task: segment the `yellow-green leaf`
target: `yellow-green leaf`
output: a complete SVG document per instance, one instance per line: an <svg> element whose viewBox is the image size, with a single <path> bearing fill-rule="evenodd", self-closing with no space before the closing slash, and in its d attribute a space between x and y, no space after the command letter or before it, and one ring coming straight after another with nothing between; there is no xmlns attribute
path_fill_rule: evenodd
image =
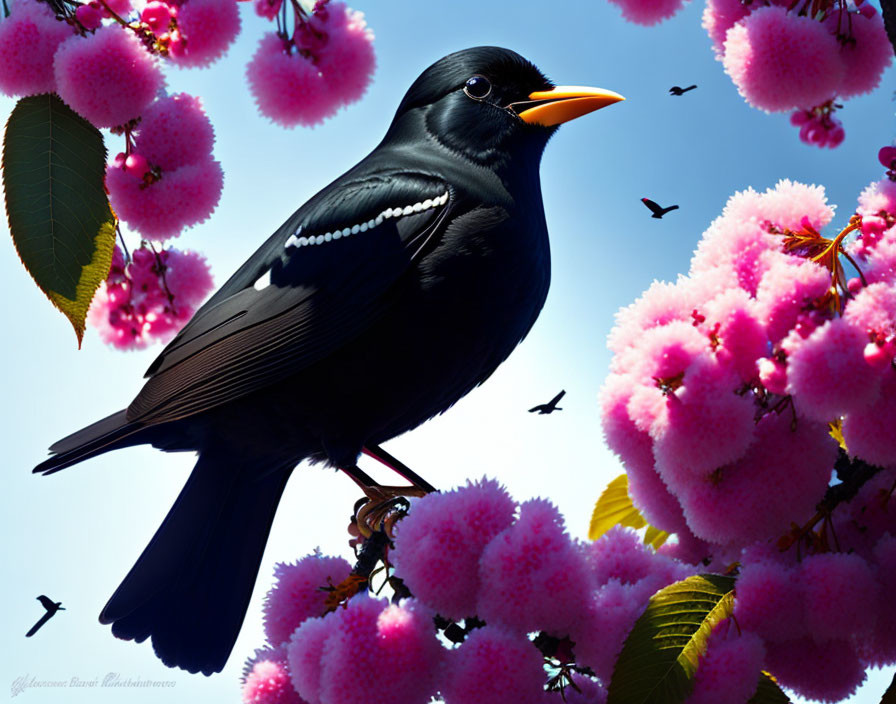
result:
<svg viewBox="0 0 896 704"><path fill-rule="evenodd" d="M655 594L629 634L617 661L609 687L607 704L681 704L691 692L699 658L705 651L708 638L715 625L732 614L734 601L734 577L708 574L693 576L665 588Z"/></svg>
<svg viewBox="0 0 896 704"><path fill-rule="evenodd" d="M96 290L109 273L115 240L115 218L109 205L104 186L106 152L102 137L98 130L63 103L55 94L44 94L20 99L7 122L3 145L2 170L8 221L15 247L26 269L55 306L69 318L81 344L88 307Z"/></svg>
<svg viewBox="0 0 896 704"><path fill-rule="evenodd" d="M668 540L669 534L648 524L639 511L633 504L628 493L628 479L625 473L610 482L598 500L591 517L588 536L592 540L597 540L609 530L616 525L638 529L645 527L644 543L657 548Z"/></svg>

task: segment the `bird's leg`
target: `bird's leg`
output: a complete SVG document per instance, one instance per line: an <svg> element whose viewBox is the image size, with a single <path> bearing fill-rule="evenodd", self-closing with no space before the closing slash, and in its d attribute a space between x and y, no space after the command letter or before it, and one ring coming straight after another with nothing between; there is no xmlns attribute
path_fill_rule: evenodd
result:
<svg viewBox="0 0 896 704"><path fill-rule="evenodd" d="M356 528L350 528L350 532L355 530L367 540L376 532L385 532L390 538L392 527L395 522L405 515L409 505L406 497L419 497L427 495L428 491L416 486L390 486L380 485L356 465L340 468L364 491L365 497L356 502L351 524Z"/></svg>
<svg viewBox="0 0 896 704"><path fill-rule="evenodd" d="M362 451L382 464L388 467L410 482L425 493L433 493L437 491L434 487L408 467L381 447L377 445L370 445L364 447Z"/></svg>

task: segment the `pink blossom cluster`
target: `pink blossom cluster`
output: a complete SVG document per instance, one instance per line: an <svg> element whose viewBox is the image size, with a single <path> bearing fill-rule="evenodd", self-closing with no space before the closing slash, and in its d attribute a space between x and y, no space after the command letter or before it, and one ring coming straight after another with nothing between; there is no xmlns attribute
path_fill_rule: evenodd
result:
<svg viewBox="0 0 896 704"><path fill-rule="evenodd" d="M568 537L560 512L546 500L534 499L518 505L496 481L486 480L414 501L408 515L397 524L393 548L387 555L396 575L413 597L391 603L361 593L333 612L325 614L324 601L350 570L346 562L316 554L277 568L278 580L265 602L265 629L270 646L249 660L243 693L245 703L295 702L310 704L338 704L376 700L424 704L437 695L447 704L603 704L615 660L630 629L655 591L693 573L695 569L644 546L632 530L614 529L596 543L584 545ZM562 664L568 667L574 687L567 682L563 694L545 689L551 675ZM293 700L282 693L283 673L289 673L295 692ZM554 643L549 653L531 637L534 632Z"/></svg>
<svg viewBox="0 0 896 704"><path fill-rule="evenodd" d="M821 188L783 181L762 195L752 190L736 194L706 232L695 253L689 274L673 284L655 283L635 303L620 312L608 344L615 354L601 400L606 441L626 464L632 497L650 523L670 532L691 534L714 545L736 547L782 535L792 523L810 518L828 485L837 448L828 423L837 422L851 454L875 465L896 466L896 436L880 430L896 423L894 353L896 277L895 182L885 179L870 186L860 197L859 214L839 236L829 240L819 233L834 217ZM845 282L843 258L849 252L865 278ZM844 238L853 232L861 236L844 250Z"/></svg>
<svg viewBox="0 0 896 704"><path fill-rule="evenodd" d="M646 26L651 26L671 17L684 7L685 0L609 0L620 8L625 19L633 23Z"/></svg>
<svg viewBox="0 0 896 704"><path fill-rule="evenodd" d="M134 130L127 129L128 153L119 153L107 169L106 182L111 204L117 215L146 238L159 241L179 235L183 228L203 221L211 215L219 201L223 185L223 173L220 163L213 159L214 132L199 100L185 93L157 99L148 107Z"/></svg>
<svg viewBox="0 0 896 704"><path fill-rule="evenodd" d="M311 13L305 13L299 5L292 4L293 31L272 32L263 36L255 53L247 67L247 78L260 112L274 122L287 127L316 125L332 115L341 107L360 99L370 82L375 65L375 57L372 44L373 34L366 24L363 14L347 7L344 3L318 0ZM283 0L256 0L255 7L258 14L269 19L275 19Z"/></svg>
<svg viewBox="0 0 896 704"><path fill-rule="evenodd" d="M893 53L880 15L867 0L839 0L819 6L811 1L792 3L781 0L759 0L747 3L736 0L708 0L703 15L703 25L709 35L718 58L744 98L750 105L768 112L792 112L791 122L800 128L799 138L807 144L833 148L843 141L845 133L840 122L832 116L841 100L870 92L877 87ZM804 11L811 4L812 12Z"/></svg>
<svg viewBox="0 0 896 704"><path fill-rule="evenodd" d="M219 58L235 39L240 27L239 13L235 0L153 0L145 4L139 16L128 0L90 0L78 4L74 10L64 4L65 15L55 17L49 4L35 0L13 0L9 19L0 23L0 62L4 67L0 80L0 91L13 96L55 92L73 109L97 127L118 128L138 119L164 85L157 57L165 57L180 66L203 66Z"/></svg>
<svg viewBox="0 0 896 704"><path fill-rule="evenodd" d="M156 252L145 244L133 251L127 261L121 249L116 246L109 275L95 295L88 313L88 321L99 333L104 342L122 350L141 349L156 340L167 341L187 322L212 288L212 278L204 257L196 253L169 248Z"/></svg>
<svg viewBox="0 0 896 704"><path fill-rule="evenodd" d="M763 668L773 673L780 683L808 698L834 702L850 696L864 680L866 668L896 664L896 607L888 596L896 584L896 517L893 510L896 469L885 469L868 481L853 500L834 511L829 531L837 546L831 551L800 556L795 549L784 551L765 543L745 548L740 559L741 566L736 585L735 615L738 625L746 632L760 636L767 652Z"/></svg>

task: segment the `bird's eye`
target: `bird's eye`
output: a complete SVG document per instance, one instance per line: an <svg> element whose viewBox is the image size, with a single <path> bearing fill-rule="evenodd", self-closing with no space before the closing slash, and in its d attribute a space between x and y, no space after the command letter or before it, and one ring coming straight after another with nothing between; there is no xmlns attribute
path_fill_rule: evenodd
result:
<svg viewBox="0 0 896 704"><path fill-rule="evenodd" d="M490 94L492 87L490 81L483 76L477 75L468 79L464 87L464 92L470 97L477 100L483 99Z"/></svg>

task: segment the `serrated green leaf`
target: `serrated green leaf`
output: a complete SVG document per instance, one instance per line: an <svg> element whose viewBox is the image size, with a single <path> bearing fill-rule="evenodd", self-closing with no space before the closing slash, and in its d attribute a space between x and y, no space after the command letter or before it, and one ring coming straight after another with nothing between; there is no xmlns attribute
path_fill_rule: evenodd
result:
<svg viewBox="0 0 896 704"><path fill-rule="evenodd" d="M634 625L618 658L609 687L607 704L680 704L691 692L699 658L705 650L708 638L714 626L732 613L734 601L734 577L708 574L693 576L662 589L652 597L645 611Z"/></svg>
<svg viewBox="0 0 896 704"><path fill-rule="evenodd" d="M109 205L104 186L106 152L100 132L67 106L53 93L20 99L7 122L3 146L2 171L9 227L19 257L34 280L55 306L69 318L81 343L87 311L96 289L109 273L115 240L115 218Z"/></svg>
<svg viewBox="0 0 896 704"><path fill-rule="evenodd" d="M753 696L748 700L747 704L791 704L791 701L787 695L780 687L772 676L768 673L764 671L760 673L757 689Z"/></svg>

